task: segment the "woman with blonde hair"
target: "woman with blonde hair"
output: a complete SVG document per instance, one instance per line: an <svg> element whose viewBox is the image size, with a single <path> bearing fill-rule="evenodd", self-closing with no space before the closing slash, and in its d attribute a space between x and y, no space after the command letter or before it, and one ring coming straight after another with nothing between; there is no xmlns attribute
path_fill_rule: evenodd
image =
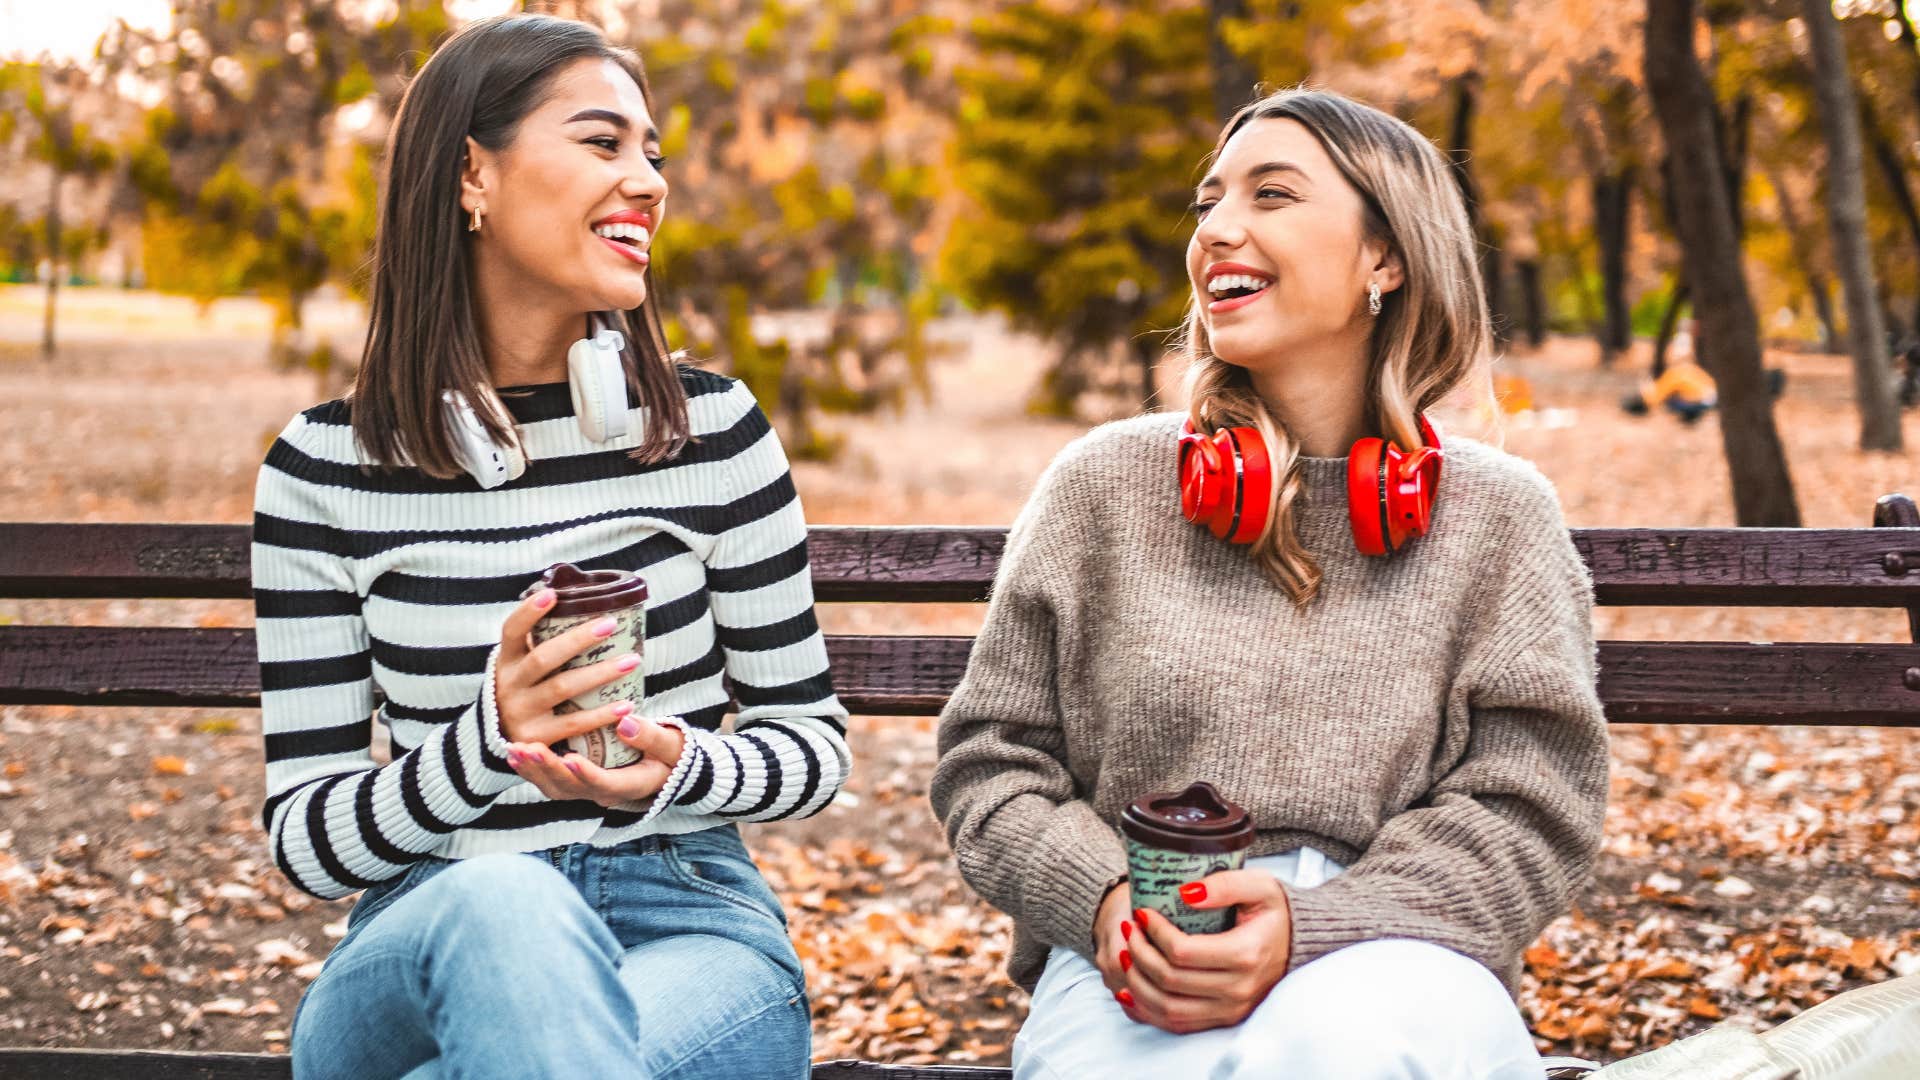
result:
<svg viewBox="0 0 1920 1080"><path fill-rule="evenodd" d="M943 715L932 797L966 879L1016 921L1011 976L1033 992L1031 1015L1013 1050L1016 1077L1252 1076L1538 1080L1543 1067L1512 999L1522 950L1567 904L1598 849L1606 792L1606 736L1596 689L1590 584L1549 483L1534 467L1483 442L1439 433L1424 415L1451 392L1487 390L1489 333L1472 232L1447 162L1409 125L1335 93L1290 89L1246 107L1226 126L1199 191L1187 264L1195 299L1187 327L1191 398L1187 414L1152 414L1099 427L1056 457L1014 526L968 671ZM1245 866L1185 882L1181 910L1234 912L1230 930L1190 934L1137 903L1118 822L1133 800L1207 780L1250 815L1255 837Z"/></svg>

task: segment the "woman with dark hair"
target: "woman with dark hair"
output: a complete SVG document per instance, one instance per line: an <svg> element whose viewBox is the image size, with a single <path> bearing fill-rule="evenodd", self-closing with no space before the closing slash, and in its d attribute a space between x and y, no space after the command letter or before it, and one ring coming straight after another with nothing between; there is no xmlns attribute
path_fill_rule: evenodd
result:
<svg viewBox="0 0 1920 1080"><path fill-rule="evenodd" d="M481 21L450 38L410 85L393 124L379 221L368 346L352 395L297 415L270 450L258 481L253 559L267 764L266 825L277 865L296 886L325 899L365 890L293 1023L293 1062L300 1077L801 1077L810 1065L810 1021L802 974L779 904L744 849L735 823L812 815L834 799L850 761L813 607L802 513L777 436L739 382L673 363L646 274L668 189L644 73L637 57L579 22L527 15ZM569 666L620 628L610 616L536 643L531 633L557 595L532 583L562 561L584 570L637 572L646 582L643 648ZM636 763L607 768L566 747L570 738L612 726ZM574 711L568 703L640 669L645 697ZM376 715L392 746L384 759L373 746ZM731 732L721 729L732 689L740 708Z"/></svg>
<svg viewBox="0 0 1920 1080"><path fill-rule="evenodd" d="M1440 434L1424 414L1456 389L1489 396L1489 329L1472 230L1445 157L1406 123L1337 94L1294 89L1243 108L1224 131L1192 208L1189 408L1102 426L1057 456L1013 528L967 672L943 713L932 797L967 881L1015 920L1011 976L1033 991L1030 1017L1012 1049L1015 1077L1324 1077L1342 1080L1540 1080L1543 1068L1512 999L1523 949L1564 908L1598 850L1607 786L1607 738L1596 686L1590 583L1549 482L1531 465L1479 440ZM1252 820L1244 869L1132 880L1120 823L1140 799L1208 780ZM1223 933L1188 933L1169 918L1225 914L1238 919Z"/></svg>

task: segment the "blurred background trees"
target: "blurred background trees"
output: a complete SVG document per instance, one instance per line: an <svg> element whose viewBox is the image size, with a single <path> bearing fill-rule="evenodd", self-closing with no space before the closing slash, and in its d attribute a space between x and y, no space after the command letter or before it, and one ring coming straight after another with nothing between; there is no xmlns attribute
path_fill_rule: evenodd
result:
<svg viewBox="0 0 1920 1080"><path fill-rule="evenodd" d="M1549 334L1592 336L1597 364L1666 362L1667 343L1691 312L1696 354L1719 380L1742 521L1789 522L1793 502L1757 352L1763 343L1850 353L1864 448L1898 448L1890 362L1920 334L1920 48L1911 11L1899 0L1441 0L567 0L538 7L595 21L646 59L667 139L674 196L655 264L675 344L744 378L775 414L799 455L831 455L835 443L821 410L884 408L924 389L934 315L960 309L995 312L1056 346L1034 410L1068 414L1090 393L1151 403L1161 360L1188 302L1183 263L1191 188L1225 118L1258 89L1310 83L1354 94L1413 122L1449 155L1472 211L1504 350L1536 346ZM60 281L102 280L211 298L245 292L269 299L276 311L270 354L340 382L360 345L306 335L301 312L309 297L362 291L384 135L406 79L475 6L427 0L180 0L167 27L116 26L86 59L9 59L0 76L0 276L48 284L47 350Z"/></svg>

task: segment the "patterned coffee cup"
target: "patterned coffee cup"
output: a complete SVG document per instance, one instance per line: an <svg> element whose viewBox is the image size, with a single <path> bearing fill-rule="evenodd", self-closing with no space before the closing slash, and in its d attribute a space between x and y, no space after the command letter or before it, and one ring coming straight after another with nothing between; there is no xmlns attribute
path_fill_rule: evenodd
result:
<svg viewBox="0 0 1920 1080"><path fill-rule="evenodd" d="M1182 791L1154 794L1132 801L1121 816L1120 827L1126 843L1132 906L1157 911L1183 931L1194 934L1217 933L1233 926L1234 909L1192 909L1180 898L1179 887L1214 873L1242 868L1255 833L1246 811L1226 800L1207 782L1197 782Z"/></svg>
<svg viewBox="0 0 1920 1080"><path fill-rule="evenodd" d="M647 585L638 575L622 570L583 571L568 563L558 563L548 569L521 594L528 597L542 588L552 588L557 595L554 605L532 630L536 646L582 625L613 616L618 625L610 636L598 640L564 664L562 670L590 665L629 652L644 656ZM614 724L565 739L564 750L577 752L595 764L609 769L637 763L643 755L619 739ZM639 708L644 698L644 662L628 674L576 696L556 707L556 714L587 710L625 700Z"/></svg>

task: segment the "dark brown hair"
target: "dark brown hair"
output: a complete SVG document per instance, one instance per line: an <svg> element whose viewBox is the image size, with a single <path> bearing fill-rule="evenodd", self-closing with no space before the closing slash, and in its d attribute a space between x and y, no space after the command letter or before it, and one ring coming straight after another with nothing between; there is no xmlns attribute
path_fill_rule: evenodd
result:
<svg viewBox="0 0 1920 1080"><path fill-rule="evenodd" d="M496 443L513 439L512 421L491 384L475 316L474 275L459 194L468 136L494 152L510 146L523 119L540 105L561 68L584 57L613 60L632 76L651 112L654 102L638 55L611 44L589 24L547 16L524 15L482 19L457 32L435 53L406 89L390 132L374 253L369 328L364 357L352 393L352 427L365 456L390 467L410 462L436 478L461 475L442 416L441 395L450 389L464 393ZM666 343L652 283L644 302L634 311L606 313L608 323L627 337L623 357L629 387L646 410L647 426L632 458L647 464L676 456L690 437L685 391Z"/></svg>

